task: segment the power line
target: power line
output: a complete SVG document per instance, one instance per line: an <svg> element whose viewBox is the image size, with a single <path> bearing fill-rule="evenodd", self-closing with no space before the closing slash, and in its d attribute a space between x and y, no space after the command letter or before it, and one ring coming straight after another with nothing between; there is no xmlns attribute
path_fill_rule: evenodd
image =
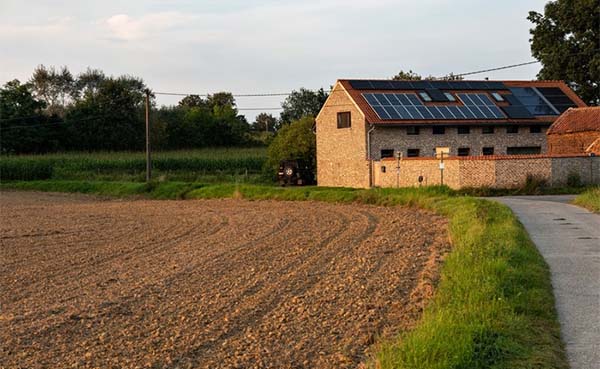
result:
<svg viewBox="0 0 600 369"><path fill-rule="evenodd" d="M232 94L233 97L259 97L282 96L287 96L291 95L291 91L290 93L267 93L245 94ZM153 92L153 94L160 95L183 96L189 96L193 95L202 96L207 96L211 94L206 93L201 94L195 93L186 93L164 92Z"/></svg>
<svg viewBox="0 0 600 369"><path fill-rule="evenodd" d="M538 63L540 63L540 61L534 60L536 61L532 61L526 62L510 65L498 67L487 69L470 72L457 74L453 74L451 75L459 77L470 75L478 74L488 72L501 70L514 68L527 65Z"/></svg>

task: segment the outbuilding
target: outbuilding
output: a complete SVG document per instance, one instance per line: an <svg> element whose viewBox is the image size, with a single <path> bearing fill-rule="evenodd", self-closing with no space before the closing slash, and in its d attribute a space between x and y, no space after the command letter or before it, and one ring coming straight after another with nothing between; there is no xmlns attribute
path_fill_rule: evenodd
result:
<svg viewBox="0 0 600 369"><path fill-rule="evenodd" d="M571 154L591 154L600 155L600 107L583 107L579 108L571 108L566 111L552 124L547 133L548 150L550 154L560 155Z"/></svg>

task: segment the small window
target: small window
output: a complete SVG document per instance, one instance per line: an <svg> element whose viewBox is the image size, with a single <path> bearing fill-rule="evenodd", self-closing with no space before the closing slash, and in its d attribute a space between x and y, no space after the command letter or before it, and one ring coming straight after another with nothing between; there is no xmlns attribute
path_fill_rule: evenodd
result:
<svg viewBox="0 0 600 369"><path fill-rule="evenodd" d="M494 127L492 126L486 126L482 127L482 133L485 134L493 134L494 132Z"/></svg>
<svg viewBox="0 0 600 369"><path fill-rule="evenodd" d="M459 126L457 129L457 133L460 134L470 134L470 127L466 126Z"/></svg>
<svg viewBox="0 0 600 369"><path fill-rule="evenodd" d="M432 130L432 133L435 135L441 135L445 134L445 127L441 126L434 126Z"/></svg>
<svg viewBox="0 0 600 369"><path fill-rule="evenodd" d="M419 95L423 101L427 102L431 102L432 100L432 99L428 93L426 92L421 91L420 93L419 91Z"/></svg>
<svg viewBox="0 0 600 369"><path fill-rule="evenodd" d="M444 91L444 96L446 97L448 101L453 102L457 101L456 100L456 98L451 93L445 92Z"/></svg>
<svg viewBox="0 0 600 369"><path fill-rule="evenodd" d="M494 155L494 148L492 147L483 147L482 152L483 155Z"/></svg>
<svg viewBox="0 0 600 369"><path fill-rule="evenodd" d="M389 158L394 157L394 150L392 149L382 149L381 152L381 158Z"/></svg>
<svg viewBox="0 0 600 369"><path fill-rule="evenodd" d="M541 126L531 126L530 129L530 133L541 133Z"/></svg>
<svg viewBox="0 0 600 369"><path fill-rule="evenodd" d="M541 152L541 147L539 146L536 146L532 147L508 147L507 150L507 154L510 155L531 155L540 154Z"/></svg>
<svg viewBox="0 0 600 369"><path fill-rule="evenodd" d="M468 148L458 148L458 156L469 156L470 154L470 148L466 147Z"/></svg>
<svg viewBox="0 0 600 369"><path fill-rule="evenodd" d="M407 134L410 135L419 135L419 127L413 126L408 126L407 129Z"/></svg>
<svg viewBox="0 0 600 369"><path fill-rule="evenodd" d="M491 94L495 101L496 100L498 102L503 102L504 100L504 98L500 94L496 92L492 92Z"/></svg>
<svg viewBox="0 0 600 369"><path fill-rule="evenodd" d="M337 127L338 129L343 128L347 128L351 127L351 113L349 112L338 112L337 115Z"/></svg>
<svg viewBox="0 0 600 369"><path fill-rule="evenodd" d="M407 152L407 157L419 157L420 151L419 149L408 149Z"/></svg>
<svg viewBox="0 0 600 369"><path fill-rule="evenodd" d="M507 126L506 131L509 134L514 134L518 133L519 129L519 127L515 125L510 125L512 126Z"/></svg>

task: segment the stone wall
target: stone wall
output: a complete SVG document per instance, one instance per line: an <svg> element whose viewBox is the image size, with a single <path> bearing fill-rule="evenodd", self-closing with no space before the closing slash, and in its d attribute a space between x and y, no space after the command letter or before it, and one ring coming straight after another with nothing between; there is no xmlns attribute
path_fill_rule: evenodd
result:
<svg viewBox="0 0 600 369"><path fill-rule="evenodd" d="M318 185L325 186L350 187L369 187L369 165L366 148L366 126L364 114L357 108L339 82L331 92L329 97L316 119L317 174ZM351 126L347 128L337 128L337 112L351 112Z"/></svg>
<svg viewBox="0 0 600 369"><path fill-rule="evenodd" d="M577 175L583 184L600 184L600 157L578 156L523 155L516 156L465 157L467 158L450 157L444 160L443 183L452 188L475 187L510 188L523 186L530 175L545 180L552 186L565 186L570 175ZM378 187L399 187L426 185L437 185L442 183L442 179L439 160L432 158L411 158L400 161L400 176L397 172L397 160L389 159L374 162L374 185ZM424 181L419 182L419 175Z"/></svg>
<svg viewBox="0 0 600 369"><path fill-rule="evenodd" d="M419 135L407 135L407 127L401 126L388 127L382 126L377 126L372 134L371 146L372 152L372 159L377 160L381 159L380 153L382 149L391 149L402 152L406 158L408 149L419 149L422 157L433 156L435 147L450 147L450 156L458 156L458 148L470 148L470 156L481 155L483 147L494 147L494 155L507 155L507 147L528 147L539 146L543 155L547 150L546 131L548 127L543 126L540 133L530 133L530 126L520 125L518 133L507 133L507 126L495 126L493 134L486 134L482 133L483 126L470 126L470 134L458 134L456 126L446 127L443 135L433 135L433 127L420 127Z"/></svg>

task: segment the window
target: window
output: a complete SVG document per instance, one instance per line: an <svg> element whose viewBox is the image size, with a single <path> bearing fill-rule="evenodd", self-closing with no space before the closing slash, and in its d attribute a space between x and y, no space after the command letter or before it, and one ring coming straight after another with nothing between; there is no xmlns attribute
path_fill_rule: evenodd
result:
<svg viewBox="0 0 600 369"><path fill-rule="evenodd" d="M508 147L507 150L507 154L510 155L523 155L540 154L541 152L541 147L539 146L536 146L532 147Z"/></svg>
<svg viewBox="0 0 600 369"><path fill-rule="evenodd" d="M506 131L509 134L514 134L518 133L519 129L519 127L515 125L510 125L512 126L507 126Z"/></svg>
<svg viewBox="0 0 600 369"><path fill-rule="evenodd" d="M387 158L394 157L394 150L392 149L382 149L381 152L381 158Z"/></svg>
<svg viewBox="0 0 600 369"><path fill-rule="evenodd" d="M469 156L470 154L470 148L466 147L467 148L458 148L458 156Z"/></svg>
<svg viewBox="0 0 600 369"><path fill-rule="evenodd" d="M482 152L483 155L494 155L494 148L492 147L483 147Z"/></svg>
<svg viewBox="0 0 600 369"><path fill-rule="evenodd" d="M459 126L457 129L457 133L460 134L470 134L470 127L466 126Z"/></svg>
<svg viewBox="0 0 600 369"><path fill-rule="evenodd" d="M419 135L419 127L414 126L410 126L408 127L407 128L407 134L410 135Z"/></svg>
<svg viewBox="0 0 600 369"><path fill-rule="evenodd" d="M449 100L447 101L454 102L456 101L456 98L451 93L445 92L444 91L444 96Z"/></svg>
<svg viewBox="0 0 600 369"><path fill-rule="evenodd" d="M482 133L485 134L493 134L494 132L494 127L492 126L486 126L482 127Z"/></svg>
<svg viewBox="0 0 600 369"><path fill-rule="evenodd" d="M408 149L407 152L407 157L419 157L420 151L419 149Z"/></svg>
<svg viewBox="0 0 600 369"><path fill-rule="evenodd" d="M337 115L337 127L338 129L343 128L347 128L351 127L351 113L349 112L338 112Z"/></svg>
<svg viewBox="0 0 600 369"><path fill-rule="evenodd" d="M427 102L431 102L432 100L432 99L428 93L426 92L421 91L420 93L419 91L419 95L423 101Z"/></svg>
<svg viewBox="0 0 600 369"><path fill-rule="evenodd" d="M504 98L500 94L496 92L492 92L491 94L495 101L496 100L498 102L503 102L504 100Z"/></svg>
<svg viewBox="0 0 600 369"><path fill-rule="evenodd" d="M530 133L541 133L541 126L531 126L530 129Z"/></svg>
<svg viewBox="0 0 600 369"><path fill-rule="evenodd" d="M435 135L441 135L445 134L445 127L441 126L434 126L432 130L432 133Z"/></svg>

